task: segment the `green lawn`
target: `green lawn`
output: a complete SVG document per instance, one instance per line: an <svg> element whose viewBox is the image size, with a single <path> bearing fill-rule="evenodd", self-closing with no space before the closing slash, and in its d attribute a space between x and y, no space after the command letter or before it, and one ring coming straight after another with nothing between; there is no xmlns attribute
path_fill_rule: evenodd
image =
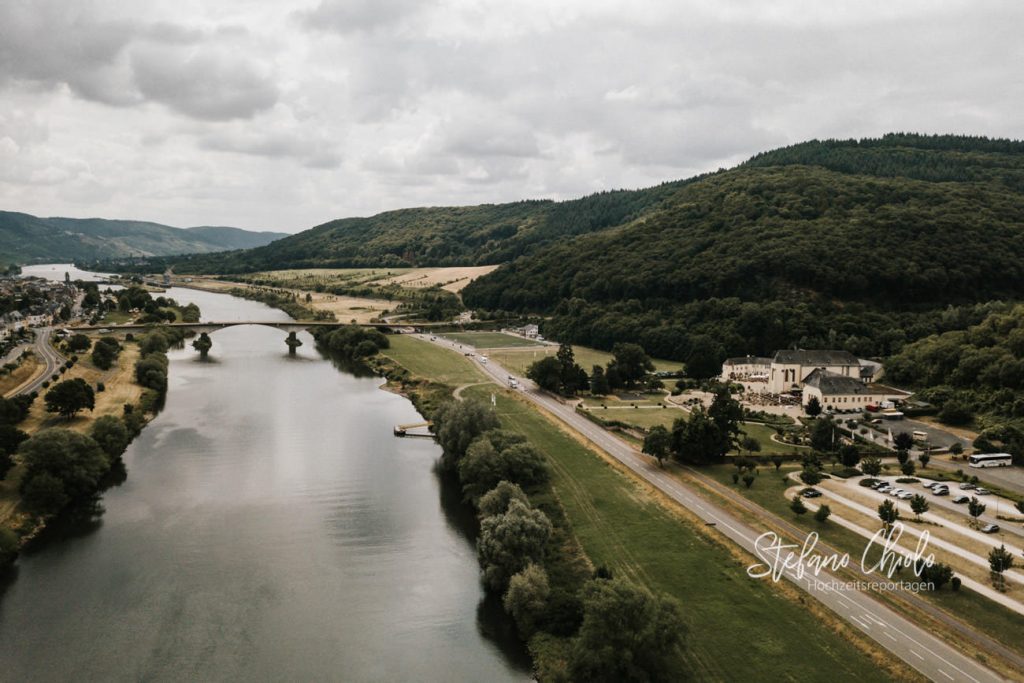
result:
<svg viewBox="0 0 1024 683"><path fill-rule="evenodd" d="M645 489L549 422L531 407L499 391L497 409L505 427L521 431L552 460L553 485L579 540L594 564L611 567L616 575L629 577L676 597L682 604L689 631L685 663L697 680L781 680L842 681L879 680L879 672L869 659L845 639L825 628L801 606L777 594L768 583L747 578L744 563L737 562L730 553L701 536L687 523L658 503ZM464 393L489 401L492 388L475 386Z"/></svg>
<svg viewBox="0 0 1024 683"><path fill-rule="evenodd" d="M800 468L790 465L782 465L781 474L777 474L773 465L762 466L752 487L748 490L742 482L738 485L733 484L731 476L735 469L731 464L701 468L702 473L731 488L752 501L807 531L817 531L823 541L850 555L854 563L858 563L868 541L853 531L834 523L818 523L810 513L798 517L789 508L789 502L782 493L795 483L784 477L786 473ZM921 593L922 597L981 632L1024 656L1024 644L1018 636L1024 628L1024 617L966 588L954 593L948 586L939 591Z"/></svg>
<svg viewBox="0 0 1024 683"><path fill-rule="evenodd" d="M489 355L505 367L521 375L525 374L527 368L534 362L547 355L555 355L558 347L550 346L537 346L489 353ZM606 366L612 358L612 353L581 346L572 346L576 361L589 375L594 365ZM679 371L684 367L681 362L653 359L656 371Z"/></svg>
<svg viewBox="0 0 1024 683"><path fill-rule="evenodd" d="M535 341L521 337L495 332L479 332L447 333L440 335L457 343L469 345L481 350L494 348L511 347L525 347L542 348L544 345Z"/></svg>
<svg viewBox="0 0 1024 683"><path fill-rule="evenodd" d="M741 426L746 435L755 438L759 443L762 449L754 455L792 454L792 453L805 451L808 449L802 449L792 445L788 445L775 442L771 438L775 433L774 428L765 425L761 423L747 422L743 422ZM742 454L746 454L745 450Z"/></svg>
<svg viewBox="0 0 1024 683"><path fill-rule="evenodd" d="M456 387L461 385L485 381L487 377L474 364L464 357L430 343L408 335L389 335L390 348L382 354L390 358L413 374Z"/></svg>

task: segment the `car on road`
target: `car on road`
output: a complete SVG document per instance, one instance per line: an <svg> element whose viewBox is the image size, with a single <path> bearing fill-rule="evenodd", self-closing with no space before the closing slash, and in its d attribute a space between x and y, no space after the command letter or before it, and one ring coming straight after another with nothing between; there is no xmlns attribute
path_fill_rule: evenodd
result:
<svg viewBox="0 0 1024 683"><path fill-rule="evenodd" d="M932 490L932 494L936 496L949 496L949 491L948 487L934 487Z"/></svg>
<svg viewBox="0 0 1024 683"><path fill-rule="evenodd" d="M967 482L966 482L959 484L959 488L962 490L970 490L975 489L977 488L975 484Z"/></svg>
<svg viewBox="0 0 1024 683"><path fill-rule="evenodd" d="M896 496L900 499L904 500L908 500L914 497L914 494L910 492L906 491L905 491Z"/></svg>
<svg viewBox="0 0 1024 683"><path fill-rule="evenodd" d="M985 525L980 529L983 533L990 534L998 532L1000 528L997 524L990 523Z"/></svg>
<svg viewBox="0 0 1024 683"><path fill-rule="evenodd" d="M959 495L951 499L951 502L955 504L962 504L966 503L971 499L965 495Z"/></svg>
<svg viewBox="0 0 1024 683"><path fill-rule="evenodd" d="M975 489L975 494L981 496L986 495L990 495L991 491L982 487L979 487Z"/></svg>
<svg viewBox="0 0 1024 683"><path fill-rule="evenodd" d="M823 496L821 492L813 488L806 488L801 492L801 496L808 498L814 498Z"/></svg>

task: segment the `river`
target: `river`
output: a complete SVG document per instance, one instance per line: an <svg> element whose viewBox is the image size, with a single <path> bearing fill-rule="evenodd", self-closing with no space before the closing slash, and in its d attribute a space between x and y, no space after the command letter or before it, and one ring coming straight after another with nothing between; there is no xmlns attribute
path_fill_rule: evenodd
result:
<svg viewBox="0 0 1024 683"><path fill-rule="evenodd" d="M335 680L356 681L529 680L529 663L497 605L482 600L469 515L456 494L431 470L440 450L431 440L392 437L393 424L421 420L408 400L379 389L380 379L340 372L318 354L308 333L296 357L288 357L283 331L246 325L217 331L208 363L189 347L170 352L170 387L165 407L126 451L127 481L103 494L104 514L94 523L50 530L47 541L22 555L0 598L0 680ZM196 302L207 320L288 320L281 311L226 295L172 288L166 294L182 303Z"/></svg>

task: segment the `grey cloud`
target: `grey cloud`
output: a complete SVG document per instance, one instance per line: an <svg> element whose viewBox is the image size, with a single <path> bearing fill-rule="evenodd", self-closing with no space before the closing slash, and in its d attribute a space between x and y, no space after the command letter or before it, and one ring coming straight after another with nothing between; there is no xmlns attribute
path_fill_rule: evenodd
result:
<svg viewBox="0 0 1024 683"><path fill-rule="evenodd" d="M307 168L324 169L335 168L342 162L342 155L332 142L321 137L305 135L300 133L248 131L238 132L218 131L201 137L198 142L200 148L213 151L226 152L271 158L289 158L294 159Z"/></svg>
<svg viewBox="0 0 1024 683"><path fill-rule="evenodd" d="M310 30L331 31L344 34L365 31L371 31L393 25L419 10L423 3L412 0L323 0L311 10L296 13L297 18L302 26Z"/></svg>
<svg viewBox="0 0 1024 683"><path fill-rule="evenodd" d="M135 82L141 93L150 100L164 104L174 110L195 118L215 121L248 118L273 106L278 101L279 91L271 77L253 63L216 48L204 47L183 53L169 50L138 49L132 52L131 61Z"/></svg>

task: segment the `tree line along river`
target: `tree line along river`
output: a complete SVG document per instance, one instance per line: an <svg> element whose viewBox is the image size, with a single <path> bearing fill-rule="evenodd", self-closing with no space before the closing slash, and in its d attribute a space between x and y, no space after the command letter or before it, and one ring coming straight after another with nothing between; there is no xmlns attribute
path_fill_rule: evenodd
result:
<svg viewBox="0 0 1024 683"><path fill-rule="evenodd" d="M473 542L474 517L459 501L459 492L432 471L441 450L430 440L392 438L392 425L421 420L408 400L377 388L382 380L338 370L318 353L308 333L298 354L289 358L282 331L245 325L216 332L210 358L204 363L191 347L171 351L170 386L165 407L126 451L127 481L103 494L104 513L96 519L54 524L42 542L22 555L13 573L0 586L0 680L529 680L529 661L499 606L483 600ZM172 287L166 294L183 303L196 302L207 320L288 320L281 311L226 295Z"/></svg>

